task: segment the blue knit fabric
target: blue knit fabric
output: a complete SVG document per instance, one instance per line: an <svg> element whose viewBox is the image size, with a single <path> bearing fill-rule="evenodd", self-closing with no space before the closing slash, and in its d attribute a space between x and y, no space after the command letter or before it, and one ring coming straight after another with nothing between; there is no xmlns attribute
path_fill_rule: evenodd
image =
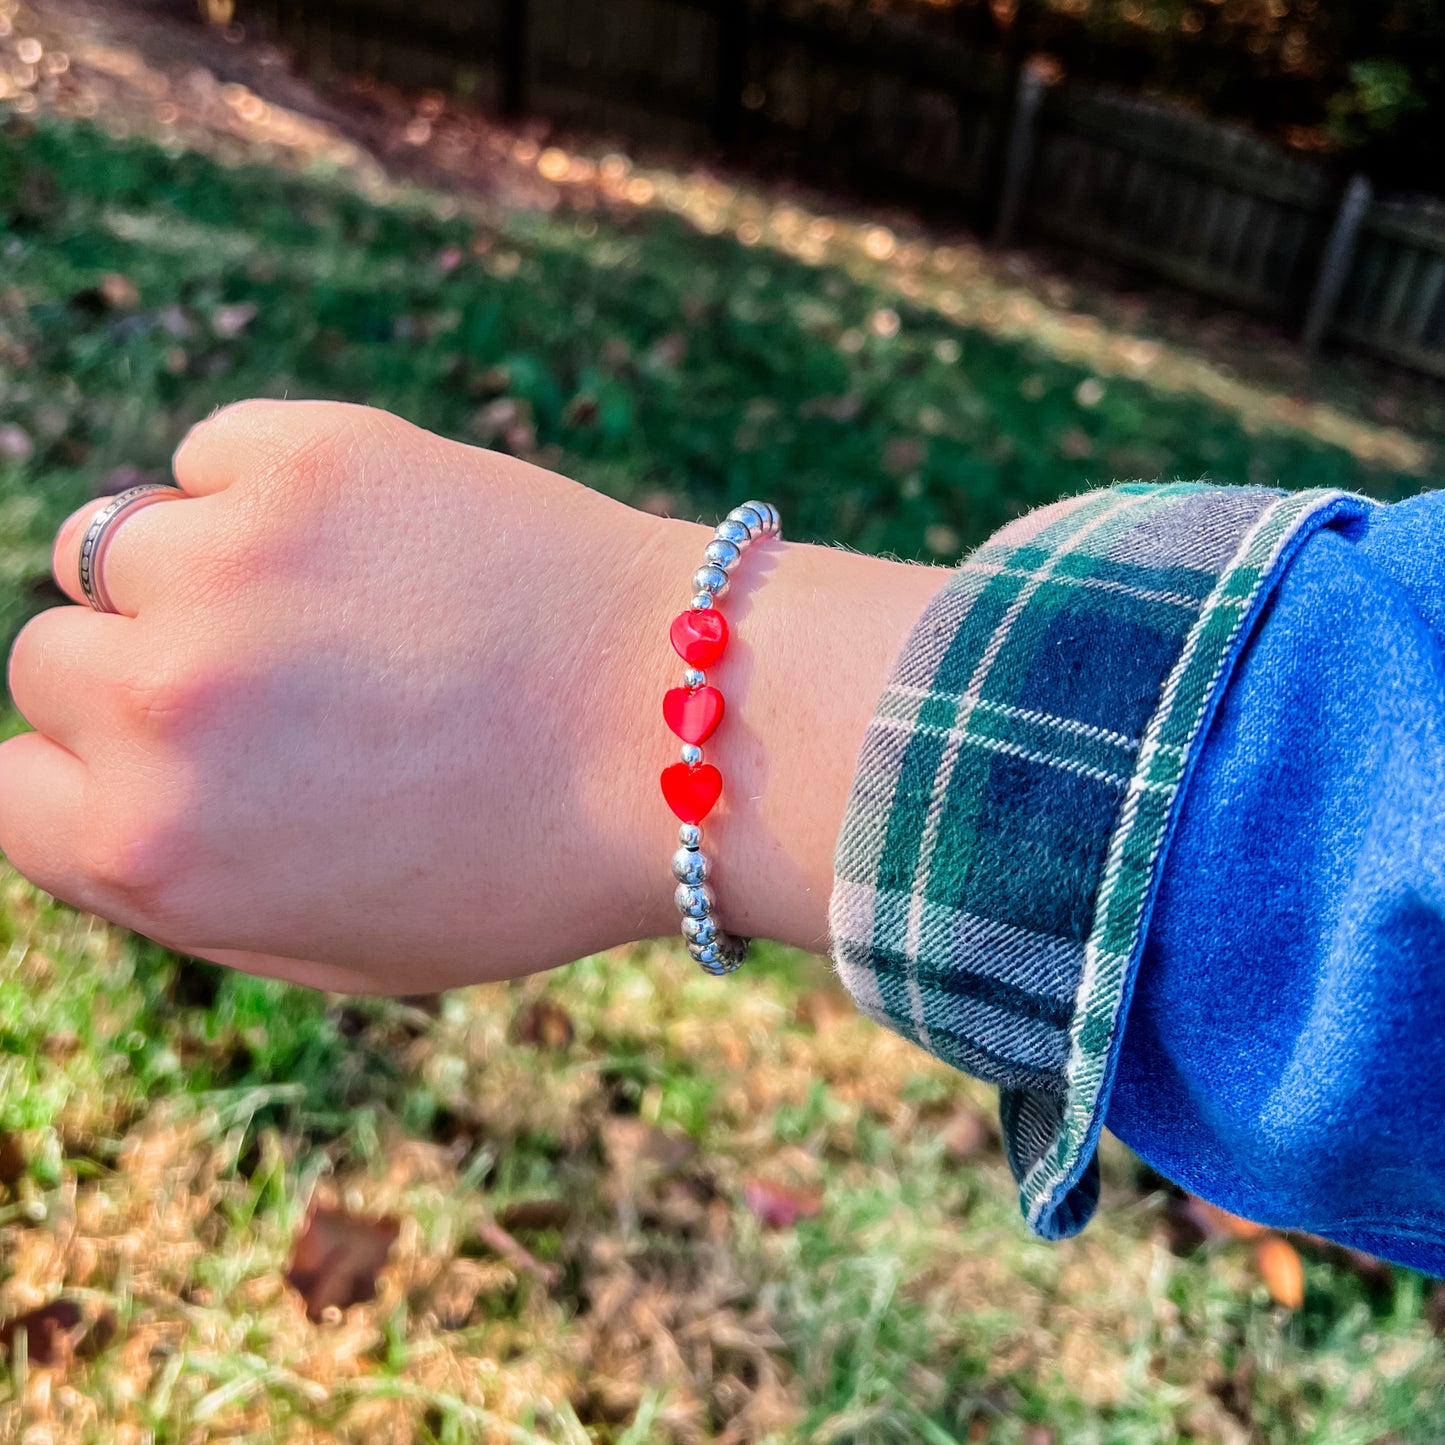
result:
<svg viewBox="0 0 1445 1445"><path fill-rule="evenodd" d="M832 915L838 972L866 1012L959 1067L999 1085L1006 1148L1030 1227L1054 1239L1083 1228L1098 1200L1094 1147L1105 1123L1164 1174L1239 1215L1304 1229L1445 1275L1445 492L1386 507L1339 495L1178 486L1113 488L1033 513L972 554L930 605L900 656L865 742L839 845Z"/></svg>
<svg viewBox="0 0 1445 1445"><path fill-rule="evenodd" d="M1168 856L1122 1041L1106 1124L1164 1174L1227 1209L1267 1223L1300 1227L1436 1274L1445 1274L1445 528L1445 492L1371 511L1352 525L1314 534L1287 569L1243 653L1205 740Z"/></svg>

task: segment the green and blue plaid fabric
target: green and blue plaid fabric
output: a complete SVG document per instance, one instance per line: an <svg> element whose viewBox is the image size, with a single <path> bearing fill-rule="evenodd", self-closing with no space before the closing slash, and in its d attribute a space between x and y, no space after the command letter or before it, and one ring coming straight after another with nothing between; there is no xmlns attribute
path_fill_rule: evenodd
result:
<svg viewBox="0 0 1445 1445"><path fill-rule="evenodd" d="M895 665L865 739L837 851L831 925L839 975L864 1011L952 1065L999 1086L1007 1152L1030 1228L1051 1239L1069 1236L1087 1223L1099 1196L1096 1152L1117 1045L1166 844L1196 747L1250 626L1296 545L1347 502L1342 493L1130 483L1063 501L1012 523L967 559L928 606Z"/></svg>

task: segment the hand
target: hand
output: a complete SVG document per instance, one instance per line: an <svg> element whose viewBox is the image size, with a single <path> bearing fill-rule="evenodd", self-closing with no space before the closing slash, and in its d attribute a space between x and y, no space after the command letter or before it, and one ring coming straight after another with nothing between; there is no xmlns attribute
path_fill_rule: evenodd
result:
<svg viewBox="0 0 1445 1445"><path fill-rule="evenodd" d="M174 459L184 498L140 510L117 527L105 564L117 616L69 606L37 616L16 641L9 674L13 700L36 731L0 745L0 846L17 868L54 895L190 953L323 988L416 992L530 971L675 927L667 865L677 827L657 793L657 771L676 754L660 719L660 698L681 667L665 640L708 531L650 517L527 463L443 440L376 410L328 403L249 402L228 409L191 432ZM748 555L726 604L736 640L715 672L730 714L710 751L725 772L725 815L708 826L724 926L816 945L823 939L832 850L861 734L890 660L939 579L937 572L817 548L771 544ZM56 577L77 601L77 547L96 502L66 522L56 545Z"/></svg>

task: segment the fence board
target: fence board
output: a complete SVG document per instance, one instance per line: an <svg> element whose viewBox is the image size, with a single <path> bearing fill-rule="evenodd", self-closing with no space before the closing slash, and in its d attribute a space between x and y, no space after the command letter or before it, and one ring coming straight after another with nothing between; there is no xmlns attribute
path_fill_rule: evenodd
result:
<svg viewBox="0 0 1445 1445"><path fill-rule="evenodd" d="M1427 202L1375 204L1362 225L1355 267L1345 285L1335 323L1337 334L1378 354L1445 378L1445 208Z"/></svg>
<svg viewBox="0 0 1445 1445"><path fill-rule="evenodd" d="M739 146L764 163L922 205L937 204L1006 236L1018 228L1144 270L1225 302L1292 323L1309 311L1310 340L1334 336L1445 378L1445 209L1423 203L1361 204L1327 284L1321 270L1341 206L1340 179L1323 166L1235 128L1110 91L1068 84L1045 88L1027 106L1014 103L1022 82L998 58L980 55L913 15L883 15L822 0L289 0L239 0L243 17L260 16L283 42L336 69L357 67L407 86L465 84L472 97L513 114L532 110L583 128L695 146Z"/></svg>
<svg viewBox="0 0 1445 1445"><path fill-rule="evenodd" d="M1061 89L1050 96L1040 111L1035 176L1025 204L1026 221L1038 231L1153 272L1236 305L1290 320L1302 312L1333 212L1334 188L1324 169L1282 157L1251 137L1131 99Z"/></svg>

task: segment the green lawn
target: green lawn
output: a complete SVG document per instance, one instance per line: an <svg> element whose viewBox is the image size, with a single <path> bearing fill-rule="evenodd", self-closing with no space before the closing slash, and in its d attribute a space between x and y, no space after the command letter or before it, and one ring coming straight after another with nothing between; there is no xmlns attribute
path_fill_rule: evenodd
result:
<svg viewBox="0 0 1445 1445"><path fill-rule="evenodd" d="M1443 1303L1428 1281L1305 1245L1305 1307L1274 1309L1246 1252L1186 1245L1167 1191L1118 1147L1105 1149L1105 1207L1084 1238L1053 1248L1027 1238L987 1115L988 1095L847 1012L821 963L774 950L725 987L704 979L670 946L586 959L553 977L398 1004L321 997L187 962L52 903L1 870L0 1321L62 1296L79 1304L86 1332L75 1359L10 1340L0 1391L0 1439L35 1423L47 1440L713 1441L928 1442L1435 1442L1445 1429L1445 1353L1429 1324ZM370 199L346 175L230 167L65 121L0 123L0 635L55 598L47 581L49 536L67 511L120 475L163 473L177 439L216 404L256 394L365 399L445 434L520 450L636 504L710 519L745 494L775 498L797 536L944 560L1026 508L1115 475L1200 476L1405 494L1423 484L1293 424L1263 425L1240 409L1061 359L1058 348L947 318L918 286L910 302L880 270L810 263L652 207L491 211L412 188ZM312 1196L401 1225L375 1298L313 1324L281 1276Z"/></svg>

